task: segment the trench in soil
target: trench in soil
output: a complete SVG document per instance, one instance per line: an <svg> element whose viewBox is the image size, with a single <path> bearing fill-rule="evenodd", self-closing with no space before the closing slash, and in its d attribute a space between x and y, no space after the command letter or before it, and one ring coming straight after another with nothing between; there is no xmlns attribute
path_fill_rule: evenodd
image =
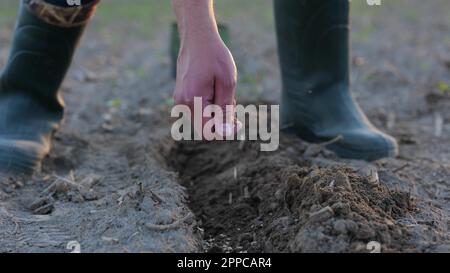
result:
<svg viewBox="0 0 450 273"><path fill-rule="evenodd" d="M275 152L260 152L258 142L170 142L161 146L167 165L178 173L182 185L186 187L189 198L189 206L196 216L197 221L204 233L203 249L208 252L368 252L367 243L371 241L380 242L383 252L400 252L417 251L410 239L411 235L406 223L412 213L416 210L415 201L408 193L388 189L375 173L343 164L314 164L310 158L321 158L332 162L336 157L319 146L307 144L295 138L282 137L279 150Z"/></svg>

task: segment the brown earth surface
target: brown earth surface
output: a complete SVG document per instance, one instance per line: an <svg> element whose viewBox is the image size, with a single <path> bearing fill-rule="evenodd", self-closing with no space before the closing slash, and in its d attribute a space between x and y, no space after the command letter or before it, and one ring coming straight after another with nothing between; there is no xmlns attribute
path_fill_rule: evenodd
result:
<svg viewBox="0 0 450 273"><path fill-rule="evenodd" d="M369 7L356 0L353 4L353 93L375 125L398 139L401 153L396 159L385 159L371 163L339 159L320 145L309 144L290 136L282 136L280 150L269 153L259 152L259 144L255 142L206 143L202 142L173 142L170 137L169 111L174 83L172 79L168 46L170 27L173 20L169 4L162 1L134 1L127 3L113 0L101 6L83 41L62 89L67 106L66 118L55 138L52 152L46 159L41 173L30 179L0 180L0 252L70 252L66 247L70 241L79 241L82 252L368 252L367 244L372 241L380 243L382 252L450 252L450 85L450 22L448 1L435 0L431 3L417 0L400 0L377 7ZM219 18L230 26L233 53L240 73L238 101L277 103L280 87L270 1L233 1L224 4L217 0ZM0 3L0 68L6 63L17 1L8 0Z"/></svg>

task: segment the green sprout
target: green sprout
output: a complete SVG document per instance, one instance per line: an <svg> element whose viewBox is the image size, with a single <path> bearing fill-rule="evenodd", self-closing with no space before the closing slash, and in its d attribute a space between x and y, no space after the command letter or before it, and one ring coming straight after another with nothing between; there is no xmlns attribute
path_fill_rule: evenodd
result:
<svg viewBox="0 0 450 273"><path fill-rule="evenodd" d="M446 93L450 91L450 85L443 81L440 81L438 84L438 88L442 93Z"/></svg>
<svg viewBox="0 0 450 273"><path fill-rule="evenodd" d="M120 99L116 99L108 101L108 106L112 108L120 108L122 105L122 100Z"/></svg>

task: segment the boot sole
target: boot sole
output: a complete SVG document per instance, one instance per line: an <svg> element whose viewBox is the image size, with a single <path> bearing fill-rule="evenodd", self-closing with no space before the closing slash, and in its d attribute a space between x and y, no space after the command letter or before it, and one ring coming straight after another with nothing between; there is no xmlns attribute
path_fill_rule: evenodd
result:
<svg viewBox="0 0 450 273"><path fill-rule="evenodd" d="M398 156L398 151L397 147L393 147L389 149L376 149L370 150L352 149L336 144L331 144L325 147L328 149L336 153L339 157L349 159L357 159L364 160L369 162L378 160L384 158L392 158Z"/></svg>

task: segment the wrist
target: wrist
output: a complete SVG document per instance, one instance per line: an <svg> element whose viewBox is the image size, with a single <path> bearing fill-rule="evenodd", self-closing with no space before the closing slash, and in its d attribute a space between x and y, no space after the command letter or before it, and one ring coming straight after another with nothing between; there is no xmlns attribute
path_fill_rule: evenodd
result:
<svg viewBox="0 0 450 273"><path fill-rule="evenodd" d="M174 7L176 14L182 47L185 45L205 45L216 42L221 40L218 30L213 8L213 0L173 0Z"/></svg>

